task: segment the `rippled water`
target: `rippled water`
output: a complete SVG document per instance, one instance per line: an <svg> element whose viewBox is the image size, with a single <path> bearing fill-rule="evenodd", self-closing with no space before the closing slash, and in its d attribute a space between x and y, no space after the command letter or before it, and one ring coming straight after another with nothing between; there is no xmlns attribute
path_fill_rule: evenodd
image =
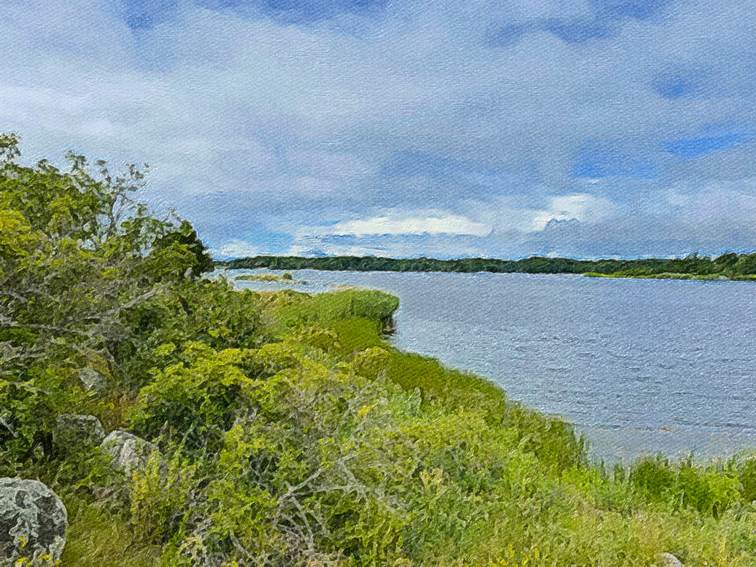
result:
<svg viewBox="0 0 756 567"><path fill-rule="evenodd" d="M486 376L502 386L512 398L543 411L565 417L587 435L594 455L611 461L659 451L672 455L692 453L702 457L723 456L756 444L756 286L751 282L716 282L598 279L564 275L324 272L305 270L294 272L296 278L308 281L298 289L315 292L340 284L354 284L392 291L401 298L394 343L401 348L436 357L446 364ZM281 287L275 283L239 282L239 286L269 289Z"/></svg>

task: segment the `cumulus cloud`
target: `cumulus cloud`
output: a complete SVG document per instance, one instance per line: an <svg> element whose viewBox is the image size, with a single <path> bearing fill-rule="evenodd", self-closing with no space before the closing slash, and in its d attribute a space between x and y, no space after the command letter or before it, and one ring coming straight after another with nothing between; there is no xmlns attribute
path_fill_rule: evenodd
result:
<svg viewBox="0 0 756 567"><path fill-rule="evenodd" d="M0 61L0 128L21 132L27 159L60 156L68 147L95 157L152 164L148 200L159 208L174 208L191 219L214 250L244 242L259 252L361 250L372 253L519 256L556 247L566 254L636 254L646 245L667 254L697 248L712 252L746 244L753 233L744 216L756 191L756 88L756 1L581 2L472 0L465 2L314 2L198 1L136 3L118 0L9 0L0 4L0 51L15 54ZM337 244L331 226L356 242Z"/></svg>
<svg viewBox="0 0 756 567"><path fill-rule="evenodd" d="M602 221L614 214L616 207L608 199L583 193L552 197L549 202L549 207L545 210L538 212L533 220L533 229L542 231L550 222L570 220L595 223Z"/></svg>
<svg viewBox="0 0 756 567"><path fill-rule="evenodd" d="M446 234L483 236L491 232L491 227L481 223L473 221L463 216L440 212L426 216L381 216L363 219L358 219L340 222L326 229L326 232L337 235L352 235L357 236L375 235Z"/></svg>
<svg viewBox="0 0 756 567"><path fill-rule="evenodd" d="M216 256L226 258L230 257L233 258L244 257L257 255L260 249L246 241L239 239L233 239L227 242L226 242L217 249L211 251L215 257Z"/></svg>

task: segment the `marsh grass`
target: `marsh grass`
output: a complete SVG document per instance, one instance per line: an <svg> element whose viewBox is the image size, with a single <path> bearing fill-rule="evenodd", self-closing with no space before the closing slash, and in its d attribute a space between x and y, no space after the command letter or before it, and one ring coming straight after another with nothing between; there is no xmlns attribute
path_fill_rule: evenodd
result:
<svg viewBox="0 0 756 567"><path fill-rule="evenodd" d="M301 284L305 282L299 280L295 280L290 272L285 272L282 274L244 274L236 276L234 279L238 281L269 282L279 282L297 284Z"/></svg>
<svg viewBox="0 0 756 567"><path fill-rule="evenodd" d="M713 274L698 274L669 272L653 273L640 273L630 272L599 273L597 272L587 272L582 275L587 277L617 279L669 279L688 280L711 281L752 281L756 280L756 275L739 275L735 274L727 275L719 273Z"/></svg>
<svg viewBox="0 0 756 567"><path fill-rule="evenodd" d="M70 501L66 503L69 510L70 527L67 536L68 541L62 559L62 565L74 567L103 567L107 566L130 567L154 567L160 564L162 550L160 545L152 545L138 539L128 521L121 516L95 506Z"/></svg>

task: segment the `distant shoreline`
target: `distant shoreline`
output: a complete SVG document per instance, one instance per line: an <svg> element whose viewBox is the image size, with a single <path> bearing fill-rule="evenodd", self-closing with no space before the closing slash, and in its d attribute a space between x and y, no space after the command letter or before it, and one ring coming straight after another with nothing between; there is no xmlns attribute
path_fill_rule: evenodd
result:
<svg viewBox="0 0 756 567"><path fill-rule="evenodd" d="M588 277L614 279L651 279L664 280L668 279L683 280L708 281L756 281L756 275L752 274L738 275L706 274L669 273L647 274L626 274L621 272L615 273L603 273L587 272L581 275Z"/></svg>
<svg viewBox="0 0 756 567"><path fill-rule="evenodd" d="M276 270L294 270L309 269L331 271L453 272L466 273L482 272L501 273L556 274L576 274L597 277L659 279L736 280L756 281L756 253L742 254L728 253L715 257L701 256L694 254L681 258L663 259L612 259L582 260L567 258L533 257L517 260L479 258L451 259L447 260L428 258L399 259L378 257L338 256L314 257L280 256L257 256L216 262L216 266L231 269L249 269L266 268Z"/></svg>

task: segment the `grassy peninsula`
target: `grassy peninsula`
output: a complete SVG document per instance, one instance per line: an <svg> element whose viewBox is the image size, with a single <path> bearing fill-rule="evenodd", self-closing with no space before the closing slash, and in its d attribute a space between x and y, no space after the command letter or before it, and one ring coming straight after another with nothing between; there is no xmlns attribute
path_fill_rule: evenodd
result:
<svg viewBox="0 0 756 567"><path fill-rule="evenodd" d="M511 402L503 391L483 378L445 368L435 360L396 350L383 337L399 304L396 297L377 291L353 289L315 295L286 291L262 293L235 290L229 281L199 278L213 266L189 222L154 217L132 197L143 181L141 171L131 167L124 175L110 174L100 161L94 174L84 157L71 156L70 168L61 171L44 161L32 167L20 165L15 137L0 138L0 475L41 480L64 500L69 520L62 566L103 566L392 565L396 566L655 565L661 553L672 553L688 565L751 566L755 552L756 459L743 457L705 466L654 458L609 471L587 462L584 444L566 423ZM120 430L136 436L147 450L125 470L101 442L97 431L64 430L72 414L92 416L106 433ZM14 542L17 565L28 565L26 535Z"/></svg>
<svg viewBox="0 0 756 567"><path fill-rule="evenodd" d="M236 276L234 279L238 281L268 282L293 283L301 283L293 278L292 274L288 272L281 274L245 274Z"/></svg>
<svg viewBox="0 0 756 567"><path fill-rule="evenodd" d="M219 266L231 269L242 269L267 268L281 270L312 269L321 270L352 271L446 272L480 272L546 274L583 274L598 277L633 277L695 279L753 279L756 274L756 253L744 254L729 253L714 257L710 257L693 254L683 258L663 259L619 259L580 260L567 258L533 257L517 260L507 260L487 258L472 258L444 260L431 258L400 259L377 257L338 256L320 257L260 256L218 262Z"/></svg>

